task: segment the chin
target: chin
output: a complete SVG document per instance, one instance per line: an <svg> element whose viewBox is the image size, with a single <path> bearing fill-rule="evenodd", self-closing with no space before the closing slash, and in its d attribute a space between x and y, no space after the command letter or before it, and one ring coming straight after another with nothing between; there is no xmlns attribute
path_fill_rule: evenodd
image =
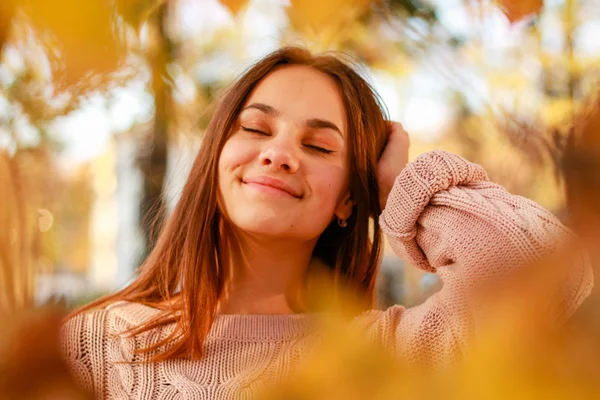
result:
<svg viewBox="0 0 600 400"><path fill-rule="evenodd" d="M236 219L233 215L231 221L235 227L242 231L252 235L282 239L286 239L309 240L319 235L319 232L308 232L312 229L307 229L306 225L301 226L297 220L293 218L286 218L282 216L268 216L262 215L253 217L247 214Z"/></svg>
<svg viewBox="0 0 600 400"><path fill-rule="evenodd" d="M243 205L239 203L230 209L229 214L229 220L234 227L242 231L250 234L283 238L294 238L300 240L311 240L320 235L328 225L329 221L324 215L322 220L316 211L292 209L288 206L283 207L278 204L268 205L257 203L251 200L247 200ZM314 218L306 218L311 215Z"/></svg>
<svg viewBox="0 0 600 400"><path fill-rule="evenodd" d="M279 236L283 237L294 236L297 230L292 222L288 223L285 219L279 218L245 218L235 221L233 221L235 226L244 231L249 233L270 236Z"/></svg>

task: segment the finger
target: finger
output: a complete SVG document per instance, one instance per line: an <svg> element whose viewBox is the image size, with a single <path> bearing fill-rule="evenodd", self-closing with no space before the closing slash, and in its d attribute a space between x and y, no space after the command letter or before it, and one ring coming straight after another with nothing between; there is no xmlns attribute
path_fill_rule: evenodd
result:
<svg viewBox="0 0 600 400"><path fill-rule="evenodd" d="M409 135L403 127L401 123L394 121L386 121L388 129L387 131L388 135L388 140L394 140L395 137L404 142L409 142Z"/></svg>
<svg viewBox="0 0 600 400"><path fill-rule="evenodd" d="M397 132L401 132L406 133L406 132L403 126L400 122L394 121L386 121L386 123L388 134L396 133Z"/></svg>
<svg viewBox="0 0 600 400"><path fill-rule="evenodd" d="M385 121L386 125L386 132L388 137L390 136L394 129L394 124L396 124L396 122L395 121L387 120Z"/></svg>

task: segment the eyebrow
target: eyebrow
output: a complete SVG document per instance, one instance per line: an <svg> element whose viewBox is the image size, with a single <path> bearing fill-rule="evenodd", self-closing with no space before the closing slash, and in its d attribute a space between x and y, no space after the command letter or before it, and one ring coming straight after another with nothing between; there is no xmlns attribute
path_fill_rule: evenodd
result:
<svg viewBox="0 0 600 400"><path fill-rule="evenodd" d="M273 116L279 116L281 113L277 110L271 106L261 103L252 103L243 109L243 110L250 109L257 109L268 115Z"/></svg>
<svg viewBox="0 0 600 400"><path fill-rule="evenodd" d="M343 139L343 135L339 128L333 123L329 121L321 119L315 118L306 121L306 125L310 128L315 129L331 129L339 133Z"/></svg>
<svg viewBox="0 0 600 400"><path fill-rule="evenodd" d="M305 125L312 129L330 129L335 131L339 133L342 138L344 137L341 131L334 123L330 121L317 118L311 118L306 121ZM243 110L250 109L256 109L270 116L280 116L282 113L271 106L261 103L252 103L244 108Z"/></svg>

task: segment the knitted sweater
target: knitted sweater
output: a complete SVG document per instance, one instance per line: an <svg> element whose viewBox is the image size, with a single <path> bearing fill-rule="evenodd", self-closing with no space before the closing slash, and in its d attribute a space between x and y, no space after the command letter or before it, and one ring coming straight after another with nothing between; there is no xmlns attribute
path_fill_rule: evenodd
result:
<svg viewBox="0 0 600 400"><path fill-rule="evenodd" d="M560 240L571 234L553 215L532 201L509 193L501 187L488 181L486 174L480 166L444 151L434 151L422 155L407 166L397 178L380 217L381 226L395 252L412 265L438 274L444 284L441 290L420 305L407 309L398 305L382 310L371 310L355 317L373 337L378 338L396 354L409 359L427 356L430 361L442 363L464 350L473 336L475 319L466 299L468 292L487 279L504 275L523 262L531 261L546 253ZM132 354L134 349L147 346L166 336L172 327L161 328L133 337L118 334L140 324L157 313L156 309L136 303L118 302L105 308L78 315L65 323L63 333L63 351L76 379L100 398L165 399L175 398L212 399L250 398L259 389L262 375L282 380L314 346L318 332L313 332L311 314L279 315L218 315L205 341L206 353L202 360L174 359L157 363L118 363L118 361L139 361L141 356ZM570 316L591 290L593 279L590 265L583 258L569 269L569 274L559 291L563 297L553 304L557 316Z"/></svg>

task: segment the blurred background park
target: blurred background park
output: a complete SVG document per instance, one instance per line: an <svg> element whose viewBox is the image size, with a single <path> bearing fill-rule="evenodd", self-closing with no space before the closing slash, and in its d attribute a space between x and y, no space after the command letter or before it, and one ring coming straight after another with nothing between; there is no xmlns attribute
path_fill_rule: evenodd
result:
<svg viewBox="0 0 600 400"><path fill-rule="evenodd" d="M579 234L579 243L588 249L597 278L600 255L600 2L596 0L0 0L0 311L4 324L0 331L0 399L75 398L73 386L59 352L58 329L66 310L41 312L35 307L59 301L72 308L126 285L149 250L156 234L148 220L168 214L175 204L211 116L211 105L222 90L253 62L284 44L302 45L315 52L330 51L342 52L355 61L381 96L392 119L402 122L411 137L410 159L434 147L449 150L483 166L495 182L546 207ZM285 394L273 398L346 398L344 393L369 393L355 398L418 398L497 399L600 398L600 299L596 290L558 337L548 335L545 325L526 317L529 307L511 304L492 313L482 341L453 372L453 380L394 367L385 354L361 345L339 325L331 344ZM378 280L378 307L418 304L441 286L436 277L405 264L386 247ZM528 303L544 293L541 274L516 286ZM569 264L558 257L541 265L552 276L552 264ZM309 388L315 396L291 396ZM502 299L500 291L488 295Z"/></svg>
<svg viewBox="0 0 600 400"><path fill-rule="evenodd" d="M302 45L316 52L337 50L352 56L381 96L393 120L401 121L411 137L411 158L430 149L443 147L485 167L492 179L514 193L534 199L566 221L569 217L558 159L575 115L582 113L600 87L600 2L594 0L89 0L1 0L0 9L0 308L10 309L61 299L74 306L126 285L151 246L153 234L148 222L158 212L166 216L177 200L211 114L211 104L220 91L252 63L283 44ZM440 286L436 278L404 264L386 248L379 280L379 306L416 304Z"/></svg>

